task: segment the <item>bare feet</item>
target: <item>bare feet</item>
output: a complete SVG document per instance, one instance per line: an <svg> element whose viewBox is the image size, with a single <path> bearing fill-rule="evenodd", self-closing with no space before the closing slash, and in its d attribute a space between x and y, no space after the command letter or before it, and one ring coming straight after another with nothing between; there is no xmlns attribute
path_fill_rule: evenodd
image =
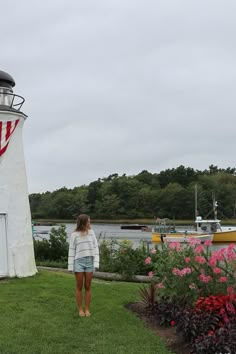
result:
<svg viewBox="0 0 236 354"><path fill-rule="evenodd" d="M86 318L87 317L91 316L91 314L88 309L87 311L86 309L85 314Z"/></svg>
<svg viewBox="0 0 236 354"><path fill-rule="evenodd" d="M85 315L85 314L83 310L79 310L79 315L80 317L84 317Z"/></svg>

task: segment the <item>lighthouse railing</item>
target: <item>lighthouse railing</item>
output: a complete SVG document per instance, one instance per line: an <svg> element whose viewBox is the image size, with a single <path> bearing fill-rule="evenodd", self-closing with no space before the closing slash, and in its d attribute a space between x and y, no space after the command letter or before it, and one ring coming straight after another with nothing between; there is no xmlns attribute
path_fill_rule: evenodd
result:
<svg viewBox="0 0 236 354"><path fill-rule="evenodd" d="M13 108L19 111L20 111L23 104L24 104L25 100L22 96L13 93L7 92L1 92L0 90L0 105L7 106L11 108Z"/></svg>

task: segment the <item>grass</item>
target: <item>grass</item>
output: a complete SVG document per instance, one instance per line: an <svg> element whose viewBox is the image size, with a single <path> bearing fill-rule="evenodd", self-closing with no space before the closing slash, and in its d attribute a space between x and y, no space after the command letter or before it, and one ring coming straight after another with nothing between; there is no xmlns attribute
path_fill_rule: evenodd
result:
<svg viewBox="0 0 236 354"><path fill-rule="evenodd" d="M36 265L39 266L50 267L54 268L58 268L67 269L68 267L68 262L67 260L63 262L64 261L59 261L43 260L45 261L40 260L36 260Z"/></svg>
<svg viewBox="0 0 236 354"><path fill-rule="evenodd" d="M0 332L0 354L62 354L73 353L120 354L128 353L133 354L137 353L148 354L170 354L161 339L145 327L143 323L131 312L124 307L125 304L137 300L137 291L140 285L136 284L117 282L103 282L93 279L92 290L91 318L80 318L77 314L77 310L74 297L74 276L69 274L41 271L36 276L28 278L0 281L0 307L1 311Z"/></svg>

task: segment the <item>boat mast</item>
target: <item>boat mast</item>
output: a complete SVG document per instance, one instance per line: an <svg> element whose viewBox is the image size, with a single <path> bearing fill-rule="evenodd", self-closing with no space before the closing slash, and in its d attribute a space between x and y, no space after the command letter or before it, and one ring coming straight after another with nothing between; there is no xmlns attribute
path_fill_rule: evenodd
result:
<svg viewBox="0 0 236 354"><path fill-rule="evenodd" d="M217 210L218 204L216 200L215 199L215 195L213 192L213 207L214 217L215 221L217 218Z"/></svg>
<svg viewBox="0 0 236 354"><path fill-rule="evenodd" d="M198 215L197 204L198 201L197 198L197 184L195 184L195 221Z"/></svg>

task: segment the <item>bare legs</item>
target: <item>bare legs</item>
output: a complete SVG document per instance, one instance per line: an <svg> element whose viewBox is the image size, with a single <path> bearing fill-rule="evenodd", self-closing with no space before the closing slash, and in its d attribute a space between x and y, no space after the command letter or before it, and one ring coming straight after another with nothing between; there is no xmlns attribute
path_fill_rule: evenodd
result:
<svg viewBox="0 0 236 354"><path fill-rule="evenodd" d="M92 272L83 273L85 274L85 306L85 314L86 316L90 316L89 305L90 307L91 296L91 292L90 287L91 289L91 283L93 274Z"/></svg>
<svg viewBox="0 0 236 354"><path fill-rule="evenodd" d="M82 293L83 283L84 273L80 272L76 272L75 274L76 280L76 300L78 307L79 314L80 316L84 316L85 315L83 310L82 303Z"/></svg>
<svg viewBox="0 0 236 354"><path fill-rule="evenodd" d="M76 299L78 307L79 315L82 316L90 316L89 305L90 307L91 295L91 284L93 273L91 272L83 272L85 273L80 272L76 272L75 274L76 280ZM85 290L85 312L83 311L82 300L82 290L84 284Z"/></svg>

